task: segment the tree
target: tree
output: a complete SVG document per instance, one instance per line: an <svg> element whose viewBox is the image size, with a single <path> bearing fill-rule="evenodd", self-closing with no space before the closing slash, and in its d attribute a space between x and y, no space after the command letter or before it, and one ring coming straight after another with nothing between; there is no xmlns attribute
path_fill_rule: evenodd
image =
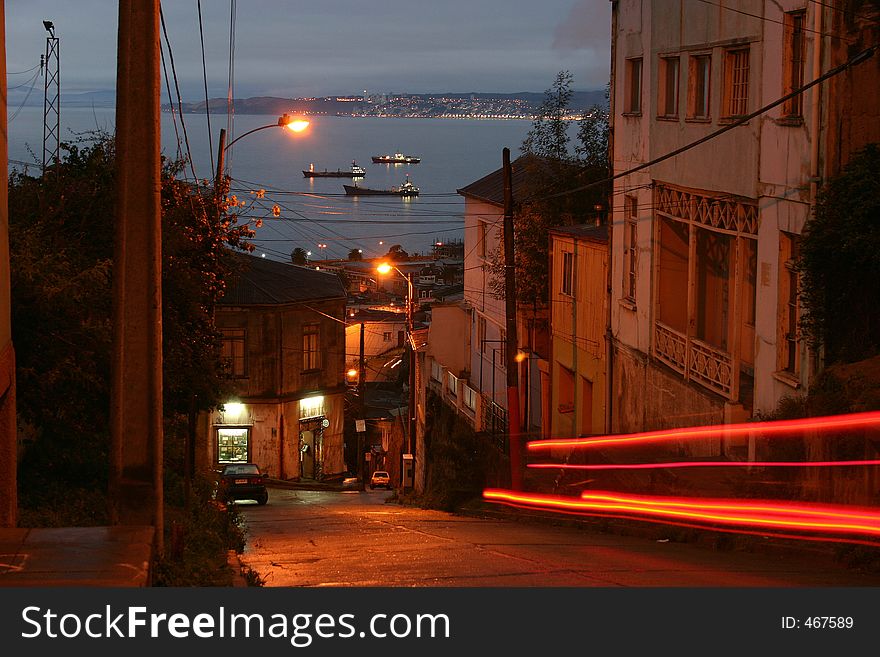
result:
<svg viewBox="0 0 880 657"><path fill-rule="evenodd" d="M111 287L115 206L115 154L112 136L92 133L76 143L62 144L63 158L50 175L36 178L13 171L9 183L10 247L13 325L17 364L19 426L28 445L24 459L38 464L30 470L45 478L54 468L53 480L62 481L69 475L71 485L104 491L108 461L111 333ZM226 380L219 358L219 335L212 322L213 307L223 293L229 269L226 247L246 248L243 240L254 232L237 224L237 217L218 206L213 192L178 179L183 162L164 160L162 174L162 251L164 386L166 418L216 405Z"/></svg>
<svg viewBox="0 0 880 657"><path fill-rule="evenodd" d="M563 70L558 73L552 85L545 92L545 97L540 107L531 129L520 147L523 152L560 161L566 161L570 159L568 148L569 141L568 130L568 123L566 119L567 110L572 97L571 85L573 80L572 74L568 71Z"/></svg>
<svg viewBox="0 0 880 657"><path fill-rule="evenodd" d="M809 220L804 228L797 268L801 276L800 294L806 309L800 325L811 347L825 346L827 361L854 361L880 353L880 259L880 180L877 175L880 165L880 144L871 144L855 155L839 175L827 183L819 194L815 215Z"/></svg>
<svg viewBox="0 0 880 657"><path fill-rule="evenodd" d="M302 248L296 246L291 253L291 262L294 264L303 266L307 264L308 259L307 252Z"/></svg>
<svg viewBox="0 0 880 657"><path fill-rule="evenodd" d="M396 262L407 260L409 258L409 254L403 249L401 245L397 244L391 246L388 251L384 258L391 261Z"/></svg>
<svg viewBox="0 0 880 657"><path fill-rule="evenodd" d="M569 152L568 119L572 77L568 71L561 71L547 92L534 123L521 147L524 154L514 164L527 170L514 203L514 236L518 302L537 306L547 303L549 278L549 230L552 226L604 221L610 186L607 180L611 171L608 150L608 107L594 106L585 112L579 123L575 153ZM503 244L499 244L499 251L493 255L490 265L490 285L496 297L504 298L504 267Z"/></svg>
<svg viewBox="0 0 880 657"><path fill-rule="evenodd" d="M362 261L363 258L361 249L353 248L349 251L347 259L350 261Z"/></svg>

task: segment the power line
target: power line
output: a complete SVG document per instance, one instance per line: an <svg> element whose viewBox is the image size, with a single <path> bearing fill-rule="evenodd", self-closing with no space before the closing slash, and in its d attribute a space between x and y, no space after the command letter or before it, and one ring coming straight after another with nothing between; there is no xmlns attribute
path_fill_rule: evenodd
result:
<svg viewBox="0 0 880 657"><path fill-rule="evenodd" d="M200 38L205 100L205 109L207 122L209 153L210 153L211 171L215 170L213 146L213 136L211 123L206 63L204 34L201 5L201 1L197 0L197 6Z"/></svg>
<svg viewBox="0 0 880 657"><path fill-rule="evenodd" d="M699 2L725 10L757 19L763 21L780 25L785 26L784 22L755 14L728 6L719 4L710 0L696 0ZM851 43L854 40L838 35L814 30L805 26L801 26L801 30L827 37L832 38Z"/></svg>
<svg viewBox="0 0 880 657"><path fill-rule="evenodd" d="M695 147L711 140L761 115L813 87L872 57L875 53L877 46L872 46L846 62L830 70L816 79L747 115L742 117L703 137L645 163L611 176L585 185L542 197L533 197L528 200L545 200L565 196L608 183L623 177L628 176L683 153Z"/></svg>

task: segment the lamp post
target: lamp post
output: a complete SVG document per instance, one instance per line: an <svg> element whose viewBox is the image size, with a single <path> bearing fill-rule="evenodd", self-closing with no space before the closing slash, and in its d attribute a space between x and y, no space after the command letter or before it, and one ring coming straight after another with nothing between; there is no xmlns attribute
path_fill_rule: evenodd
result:
<svg viewBox="0 0 880 657"><path fill-rule="evenodd" d="M240 135L226 145L226 130L221 128L218 152L218 159L215 180L215 192L219 190L222 179L226 151L233 146L236 142L249 135L261 130L278 127L285 128L298 133L304 131L309 125L309 121L292 117L287 114L282 114L276 123L259 126Z"/></svg>
<svg viewBox="0 0 880 657"><path fill-rule="evenodd" d="M412 274L406 274L393 264L383 263L377 267L378 274L388 274L393 269L407 281L407 292L406 323L409 345L410 356L409 361L409 391L408 414L407 453L413 456L415 445L416 417L416 364L415 341L413 335L413 314L414 290ZM401 485L405 490L405 479L402 465L401 476Z"/></svg>

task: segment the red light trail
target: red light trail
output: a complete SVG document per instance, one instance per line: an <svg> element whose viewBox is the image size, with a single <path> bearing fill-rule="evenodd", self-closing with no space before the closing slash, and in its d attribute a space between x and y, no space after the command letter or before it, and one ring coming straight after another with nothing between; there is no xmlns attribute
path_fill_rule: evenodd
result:
<svg viewBox="0 0 880 657"><path fill-rule="evenodd" d="M757 433L762 436L809 431L819 432L865 428L880 428L880 411L862 413L790 420L702 426L585 438L561 439L550 439L531 441L526 446L531 451L555 448L588 448L600 446L613 446L699 439L714 437L742 437Z"/></svg>
<svg viewBox="0 0 880 657"><path fill-rule="evenodd" d="M629 470L698 467L832 467L880 465L880 460L853 460L851 461L810 461L806 462L796 461L698 461L622 464L558 464L550 463L528 464L528 468L544 469L599 470Z"/></svg>
<svg viewBox="0 0 880 657"><path fill-rule="evenodd" d="M488 489L484 491L484 499L513 505L589 515L606 515L633 514L651 519L665 519L671 522L692 521L701 523L814 533L854 535L880 537L880 513L872 511L842 506L800 504L765 500L738 501L713 498L683 498L630 495L611 492L584 492L581 499L539 494L524 494L506 490Z"/></svg>

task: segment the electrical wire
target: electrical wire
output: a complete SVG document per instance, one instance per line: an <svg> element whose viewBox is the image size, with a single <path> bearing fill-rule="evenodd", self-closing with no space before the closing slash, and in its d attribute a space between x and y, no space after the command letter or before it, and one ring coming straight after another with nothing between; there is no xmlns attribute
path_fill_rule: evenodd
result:
<svg viewBox="0 0 880 657"><path fill-rule="evenodd" d="M211 171L215 171L215 166L213 146L213 137L210 112L207 72L206 65L205 44L201 4L201 0L197 0L197 7L200 39L203 77L205 96L205 110L207 122L208 142L211 166Z"/></svg>

